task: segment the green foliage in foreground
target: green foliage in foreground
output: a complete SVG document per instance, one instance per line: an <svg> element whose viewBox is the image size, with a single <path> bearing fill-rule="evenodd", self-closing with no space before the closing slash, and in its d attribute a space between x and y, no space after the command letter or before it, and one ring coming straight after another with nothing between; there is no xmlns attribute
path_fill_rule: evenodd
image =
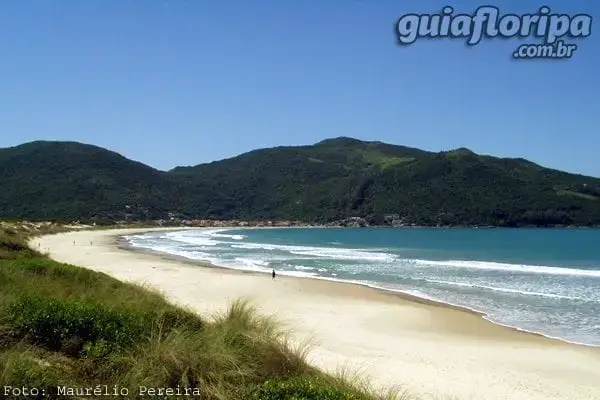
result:
<svg viewBox="0 0 600 400"><path fill-rule="evenodd" d="M13 229L0 229L0 260L15 259L25 259L30 258L36 255L26 244L23 237Z"/></svg>
<svg viewBox="0 0 600 400"><path fill-rule="evenodd" d="M63 392L59 397L60 388L93 388L99 385L129 389L129 394L118 398L137 399L139 386L154 388L196 388L187 399L244 400L379 399L392 396L376 395L342 377L328 376L307 364L304 358L306 348L295 349L290 346L286 334L275 320L259 316L251 306L243 302L233 303L228 312L206 321L192 312L170 304L160 295L144 288L120 282L106 275L70 265L59 263L28 249L19 233L0 229L0 366L0 383L6 386L47 388L45 395L37 398L59 399L83 398L76 393ZM162 399L183 398L166 394L152 397ZM8 399L24 398L10 393Z"/></svg>
<svg viewBox="0 0 600 400"><path fill-rule="evenodd" d="M403 224L437 225L552 226L561 225L600 226L600 179L545 168L523 159L498 158L476 154L467 149L435 153L407 147L338 137L309 146L283 147L256 150L228 159L192 167L180 167L168 172L159 171L102 148L73 142L34 142L0 150L0 218L110 221L122 219L150 220L171 217L225 219L285 219L327 223L353 217L364 217L370 224L383 225L395 220Z"/></svg>
<svg viewBox="0 0 600 400"><path fill-rule="evenodd" d="M269 400L292 399L315 400L361 400L365 398L361 395L332 386L322 380L313 378L295 378L295 379L272 381L265 382L253 395L253 400Z"/></svg>
<svg viewBox="0 0 600 400"><path fill-rule="evenodd" d="M85 356L97 357L120 351L140 339L147 324L144 320L150 316L139 312L125 312L121 310L112 310L102 305L94 303L86 303L74 300L67 300L29 296L20 296L17 301L9 306L7 312L12 337L26 338L33 343L55 351L63 351L68 354L75 356L83 352Z"/></svg>

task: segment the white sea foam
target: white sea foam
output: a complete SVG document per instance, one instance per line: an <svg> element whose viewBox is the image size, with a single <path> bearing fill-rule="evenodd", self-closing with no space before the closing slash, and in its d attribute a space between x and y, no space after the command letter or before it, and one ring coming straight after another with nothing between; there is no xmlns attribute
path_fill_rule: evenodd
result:
<svg viewBox="0 0 600 400"><path fill-rule="evenodd" d="M289 245L279 245L263 243L246 243L234 244L227 241L222 241L217 239L226 239L240 241L246 239L246 235L234 235L223 233L228 229L216 229L214 230L184 231L167 232L163 237L175 241L200 246L217 246L221 244L228 244L230 248L254 250L281 251L296 255L317 257L344 260L350 260L388 262L393 262L396 258L394 254L358 249L352 249L329 247L303 246Z"/></svg>
<svg viewBox="0 0 600 400"><path fill-rule="evenodd" d="M165 235L166 238L173 241L179 242L201 246L215 246L219 244L219 242L214 240L208 235L186 235L175 232L169 233Z"/></svg>
<svg viewBox="0 0 600 400"><path fill-rule="evenodd" d="M289 266L291 267L297 269L295 270L299 270L310 271L315 270L315 268L313 267L306 266L300 265L297 265L293 266Z"/></svg>
<svg viewBox="0 0 600 400"><path fill-rule="evenodd" d="M280 251L287 252L294 255L318 257L325 258L343 260L360 260L371 261L390 262L396 259L395 255L388 253L381 253L358 249L333 248L325 247L299 246L266 244L262 243L246 243L242 244L231 245L232 248L252 250L257 250Z"/></svg>
<svg viewBox="0 0 600 400"><path fill-rule="evenodd" d="M357 250L325 248L311 247L313 248L309 248L294 250L290 250L290 253L298 255L319 257L332 259L345 260L378 261L383 262L391 262L395 260L396 256L392 254L371 252Z"/></svg>
<svg viewBox="0 0 600 400"><path fill-rule="evenodd" d="M283 250L284 246L269 245L265 244L255 243L244 243L246 244L232 245L230 246L233 248L244 249L248 249L252 250L254 249L271 250L269 251L276 250Z"/></svg>
<svg viewBox="0 0 600 400"><path fill-rule="evenodd" d="M223 234L214 232L209 236L214 237L216 237L232 239L237 240L243 240L247 238L247 236L243 235L233 235Z"/></svg>
<svg viewBox="0 0 600 400"><path fill-rule="evenodd" d="M181 231L169 232L163 235L163 237L174 241L198 245L211 246L218 245L221 241L217 239L239 240L243 240L247 237L244 235L234 235L223 233L227 229L214 229L216 230Z"/></svg>
<svg viewBox="0 0 600 400"><path fill-rule="evenodd" d="M434 266L458 268L502 271L527 273L532 274L566 275L577 276L600 277L600 270L588 270L572 268L557 267L515 264L510 264L493 262L473 261L457 260L437 261L414 259L405 261L411 263L418 267L427 267Z"/></svg>
<svg viewBox="0 0 600 400"><path fill-rule="evenodd" d="M269 262L261 259L247 258L242 257L238 257L234 259L234 261L247 265L258 267L262 267L264 269L269 266Z"/></svg>
<svg viewBox="0 0 600 400"><path fill-rule="evenodd" d="M467 283L446 281L433 279L425 279L427 282L464 287L480 289L484 289L501 292L508 293L518 294L530 296L535 296L559 299L572 300L591 301L591 299L581 297L573 296L569 296L550 293L530 291L519 289L515 289L500 287Z"/></svg>

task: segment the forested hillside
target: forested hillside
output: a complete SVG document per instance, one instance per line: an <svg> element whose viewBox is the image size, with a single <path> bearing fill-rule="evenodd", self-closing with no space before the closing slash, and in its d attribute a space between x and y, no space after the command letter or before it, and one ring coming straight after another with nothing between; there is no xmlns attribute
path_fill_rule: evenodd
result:
<svg viewBox="0 0 600 400"><path fill-rule="evenodd" d="M167 172L160 171L99 147L73 142L34 142L0 150L0 217L37 219L157 219L176 214L186 218L235 219L290 219L322 223L362 216L372 224L390 223L428 225L490 225L505 226L600 225L600 179L576 175L545 168L523 159L505 159L478 155L465 148L437 153L377 142L365 142L349 138L337 138L323 141L311 146L283 147L255 150L233 158L191 167L179 167Z"/></svg>

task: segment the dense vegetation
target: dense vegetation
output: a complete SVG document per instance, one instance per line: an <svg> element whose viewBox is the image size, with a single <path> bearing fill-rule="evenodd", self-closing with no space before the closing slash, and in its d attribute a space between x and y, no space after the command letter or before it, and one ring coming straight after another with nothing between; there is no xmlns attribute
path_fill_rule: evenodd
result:
<svg viewBox="0 0 600 400"><path fill-rule="evenodd" d="M600 225L600 179L567 173L545 168L523 159L504 159L479 155L465 149L436 153L376 142L365 142L347 138L324 140L312 146L282 147L252 151L233 158L193 167L180 167L168 172L159 171L98 147L70 142L34 142L0 151L0 217L38 219L157 219L175 215L184 218L239 219L290 219L324 223L354 217L362 217L372 224L390 223L428 225L485 225L508 226Z"/></svg>
<svg viewBox="0 0 600 400"><path fill-rule="evenodd" d="M175 392L152 396L160 400L180 398L196 399L313 400L374 400L379 398L345 379L326 375L310 366L303 360L304 351L292 350L275 320L258 316L248 304L241 302L234 303L227 314L206 321L195 314L168 303L160 295L139 287L122 283L105 275L81 268L56 262L28 248L19 233L12 229L0 228L0 382L3 386L0 398L56 398L69 399L106 397L102 395L86 396L69 388L103 388L112 394L115 387L128 390L128 396L118 396L124 399L138 399L139 387L177 389L190 395L182 397ZM21 387L40 389L39 396L24 397Z"/></svg>

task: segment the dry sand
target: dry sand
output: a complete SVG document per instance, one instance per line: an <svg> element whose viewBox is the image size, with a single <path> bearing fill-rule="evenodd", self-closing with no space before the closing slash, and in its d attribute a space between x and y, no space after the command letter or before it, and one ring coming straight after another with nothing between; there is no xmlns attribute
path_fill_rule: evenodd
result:
<svg viewBox="0 0 600 400"><path fill-rule="evenodd" d="M119 229L110 231L81 231L41 237L32 242L32 247L48 252L53 259L106 273L120 280L146 284L159 289L172 301L188 306L203 314L224 310L233 301L240 298L251 299L265 314L275 314L294 330L296 341L311 337L317 342L309 357L313 364L328 371L349 368L369 376L376 387L401 386L421 399L500 400L527 400L548 399L600 400L600 349L570 344L492 324L474 313L356 285L303 278L279 277L274 282L269 275L246 273L225 269L204 267L179 260L118 248L116 237L140 231Z"/></svg>

